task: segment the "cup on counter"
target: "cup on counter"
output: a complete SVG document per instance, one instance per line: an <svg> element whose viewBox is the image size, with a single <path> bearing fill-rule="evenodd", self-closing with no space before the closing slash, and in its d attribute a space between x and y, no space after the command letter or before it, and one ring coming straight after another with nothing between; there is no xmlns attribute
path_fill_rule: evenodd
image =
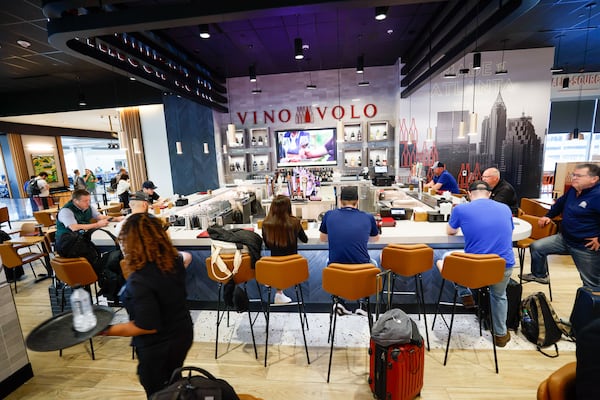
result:
<svg viewBox="0 0 600 400"><path fill-rule="evenodd" d="M153 208L154 212L156 215L160 214L161 210L160 206L158 205L154 205Z"/></svg>
<svg viewBox="0 0 600 400"><path fill-rule="evenodd" d="M259 219L258 221L257 219L257 227L258 229L262 229L263 221L263 219Z"/></svg>
<svg viewBox="0 0 600 400"><path fill-rule="evenodd" d="M429 193L431 195L435 195L437 194L437 190L432 188L430 188Z"/></svg>
<svg viewBox="0 0 600 400"><path fill-rule="evenodd" d="M301 219L301 225L304 230L307 230L308 228L308 221L303 219L302 221Z"/></svg>

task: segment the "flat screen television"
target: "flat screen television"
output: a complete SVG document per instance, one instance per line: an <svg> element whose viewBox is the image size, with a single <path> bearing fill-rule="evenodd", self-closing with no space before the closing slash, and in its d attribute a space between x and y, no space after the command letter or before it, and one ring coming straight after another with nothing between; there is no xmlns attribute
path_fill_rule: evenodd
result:
<svg viewBox="0 0 600 400"><path fill-rule="evenodd" d="M312 129L284 130L275 131L277 154L277 167L283 167L308 166L329 166L337 164L336 133L336 128L310 128Z"/></svg>

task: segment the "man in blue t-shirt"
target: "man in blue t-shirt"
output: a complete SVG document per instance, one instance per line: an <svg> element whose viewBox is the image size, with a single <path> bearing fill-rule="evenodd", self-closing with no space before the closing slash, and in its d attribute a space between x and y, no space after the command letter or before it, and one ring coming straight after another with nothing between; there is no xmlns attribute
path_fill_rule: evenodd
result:
<svg viewBox="0 0 600 400"><path fill-rule="evenodd" d="M514 228L511 210L507 205L490 199L492 189L485 181L474 181L469 187L470 203L461 204L453 208L447 227L447 234L452 235L458 234L459 228L463 232L465 243L464 252L475 254L497 254L506 260L506 267L503 279L496 284L490 286L490 297L496 346L503 347L510 341L510 334L507 329L506 323L508 304L506 294L506 288L511 276L515 260L512 245L512 232ZM473 301L469 288L459 287L459 291L465 305ZM439 269L443 268L443 260L439 260L437 264Z"/></svg>
<svg viewBox="0 0 600 400"><path fill-rule="evenodd" d="M368 242L374 242L379 240L379 231L375 220L372 215L358 209L358 188L354 186L342 187L340 196L341 208L325 212L319 229L321 241L328 242L329 252L329 263L358 264L371 262L367 247ZM349 312L341 305L337 312L342 314Z"/></svg>
<svg viewBox="0 0 600 400"><path fill-rule="evenodd" d="M423 186L427 188L432 188L438 191L449 191L454 194L460 193L460 191L456 180L445 168L445 164L437 160L432 166L434 176L432 180Z"/></svg>

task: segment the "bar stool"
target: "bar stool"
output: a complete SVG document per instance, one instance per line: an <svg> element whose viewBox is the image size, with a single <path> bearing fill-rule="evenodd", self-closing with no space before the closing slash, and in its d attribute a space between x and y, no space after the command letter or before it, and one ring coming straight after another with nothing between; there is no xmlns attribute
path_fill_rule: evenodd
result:
<svg viewBox="0 0 600 400"><path fill-rule="evenodd" d="M422 273L431 269L433 265L434 253L432 248L424 244L389 244L382 250L381 259L381 267L389 272L390 275L387 284L387 295L388 309L392 306L393 300L395 279L396 275L407 277L414 277L415 283L415 292L397 292L400 294L414 294L423 315L427 344L427 350L430 351L429 337L427 327L425 304L422 277Z"/></svg>
<svg viewBox="0 0 600 400"><path fill-rule="evenodd" d="M541 217L525 214L523 214L518 217L528 222L533 227L529 237L516 242L516 247L517 247L520 266L519 283L523 283L522 279L523 273L523 267L525 255L525 250L531 246L535 241L543 238L549 236L556 234L558 228L556 223L552 220L547 224L540 228L538 222ZM552 301L552 292L548 265L547 267L547 271L549 295L550 301Z"/></svg>
<svg viewBox="0 0 600 400"><path fill-rule="evenodd" d="M448 281L473 289L481 289L488 292L489 323L492 339L495 367L496 373L498 373L498 367L492 315L494 311L491 306L490 301L491 296L489 292L489 286L498 283L503 279L505 270L505 260L496 254L477 254L457 252L448 255L444 260L443 267L441 273L443 279L438 298L436 313L432 327L435 323L445 282ZM454 290L452 311L446 348L445 352L444 365L446 365L457 299L458 290L455 284ZM481 318L479 318L479 326L480 336L482 335Z"/></svg>
<svg viewBox="0 0 600 400"><path fill-rule="evenodd" d="M376 306L377 315L379 311L379 294L382 288L382 277L383 273L377 267L370 263L360 264L349 264L331 263L322 271L322 286L324 290L332 295L333 306L330 312L330 320L328 337L331 341L327 381L329 384L337 318L337 312L332 311L337 309L340 298L353 301L361 299L366 299L367 307L369 330L371 330L373 323L369 297L373 295L377 295Z"/></svg>
<svg viewBox="0 0 600 400"><path fill-rule="evenodd" d="M273 287L281 289L285 289L294 286L296 294L296 302L284 304L287 305L297 305L299 318L300 320L308 365L310 361L306 339L305 328L308 329L308 323L304 305L301 283L306 281L309 276L308 263L307 259L297 254L285 256L267 256L263 257L257 261L255 269L257 282L268 287L267 296L265 355L264 366L267 367L267 355L268 349L269 329L271 302L271 291Z"/></svg>
<svg viewBox="0 0 600 400"><path fill-rule="evenodd" d="M218 349L219 327L224 316L227 315L227 326L229 326L229 315L230 307L226 305L221 310L222 302L223 286L229 279L223 280L222 278L215 275L211 266L211 258L210 256L205 259L208 277L212 280L218 283L218 297L215 348L215 359L217 359L218 353ZM235 284L242 284L247 295L247 282L251 280L255 279L255 271L252 267L251 258L249 254L243 253L241 263L238 272L232 278ZM234 254L220 254L220 256L229 270L233 272L234 266ZM249 308L248 315L255 356L258 360L258 356L253 328L254 322Z"/></svg>

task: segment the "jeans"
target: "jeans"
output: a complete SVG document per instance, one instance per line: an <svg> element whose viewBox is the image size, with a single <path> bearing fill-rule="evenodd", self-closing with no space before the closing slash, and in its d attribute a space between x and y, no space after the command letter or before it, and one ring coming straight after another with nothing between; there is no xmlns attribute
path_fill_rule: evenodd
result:
<svg viewBox="0 0 600 400"><path fill-rule="evenodd" d="M571 255L582 280L584 286L591 287L600 287L600 252L593 250L573 247L569 245L560 233L537 240L531 244L530 248L531 256L531 271L534 276L541 277L547 276L548 270L547 255L554 254L567 255Z"/></svg>

